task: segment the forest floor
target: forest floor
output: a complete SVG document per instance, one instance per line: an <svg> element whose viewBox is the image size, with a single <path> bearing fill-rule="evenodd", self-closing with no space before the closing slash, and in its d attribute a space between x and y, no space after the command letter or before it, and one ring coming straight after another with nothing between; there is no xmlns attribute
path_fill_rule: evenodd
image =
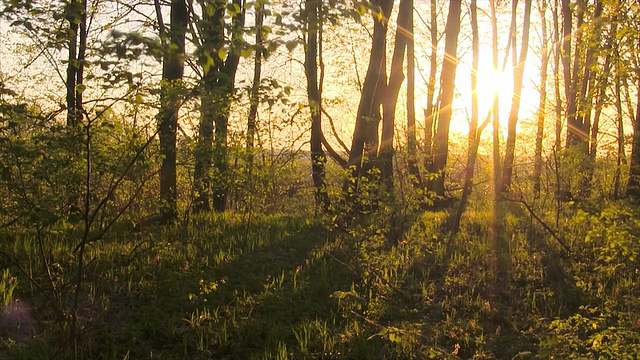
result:
<svg viewBox="0 0 640 360"><path fill-rule="evenodd" d="M358 219L347 229L335 229L329 221L310 215L213 215L192 220L189 225L163 229L151 227L135 232L122 228L88 247L78 306L79 339L77 353L79 358L122 359L559 359L637 359L640 354L640 293L638 256L640 252L640 217L632 205L614 202L590 213L568 204L559 223L549 225L559 230L553 237L517 204L508 204L499 235L492 226L492 211L469 209L459 235L451 240L438 229L446 218L447 212L428 212L406 219L399 244L390 245L388 214L372 214ZM57 319L51 299L56 293L55 304L71 303L76 291L72 285L76 268L69 243L70 230L37 235L27 232L4 234L2 245L2 264L6 269L0 283L0 296L6 305L0 318L0 356L4 359L67 358L71 352L69 321ZM572 250L567 254L554 236L563 240ZM45 257L37 257L42 243Z"/></svg>

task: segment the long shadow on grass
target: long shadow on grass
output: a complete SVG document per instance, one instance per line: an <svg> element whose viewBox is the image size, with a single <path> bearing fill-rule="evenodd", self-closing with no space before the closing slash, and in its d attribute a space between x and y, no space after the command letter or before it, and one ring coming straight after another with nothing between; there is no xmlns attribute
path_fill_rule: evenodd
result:
<svg viewBox="0 0 640 360"><path fill-rule="evenodd" d="M265 357L270 358L287 356L293 353L303 356L330 351L335 347L333 333L339 324L336 302L330 295L337 290L349 289L351 276L329 259L325 247L331 245L331 234L317 222L301 217L263 217L249 223L236 218L228 218L218 222L196 224L181 242L182 256L172 255L172 265L168 265L157 285L165 292L151 307L163 307L173 320L166 324L167 329L149 335L155 338L147 347L163 351L166 356L187 358L202 357L245 359Z"/></svg>

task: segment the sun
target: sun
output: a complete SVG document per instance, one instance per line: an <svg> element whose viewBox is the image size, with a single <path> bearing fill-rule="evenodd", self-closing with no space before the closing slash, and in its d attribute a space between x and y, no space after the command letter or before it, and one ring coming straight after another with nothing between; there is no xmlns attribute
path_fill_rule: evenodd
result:
<svg viewBox="0 0 640 360"><path fill-rule="evenodd" d="M514 86L512 69L508 67L505 69L495 69L492 63L485 56L485 61L479 63L477 78L478 76L477 94L481 119L493 107L494 97L497 95L499 102L501 125L506 125L508 115L503 116L504 111L508 110L511 104Z"/></svg>
<svg viewBox="0 0 640 360"><path fill-rule="evenodd" d="M499 117L501 127L506 129L513 93L513 75L509 68L504 71L495 70L491 62L481 61L478 68L477 75L477 87L475 91L478 101L478 115L480 124L486 118L488 113L493 109L494 95L498 95ZM471 115L472 92L471 87L471 68L469 64L461 63L458 69L458 73L456 79L456 88L459 96L454 105L458 110L452 119L451 128L451 132L462 134L468 134Z"/></svg>

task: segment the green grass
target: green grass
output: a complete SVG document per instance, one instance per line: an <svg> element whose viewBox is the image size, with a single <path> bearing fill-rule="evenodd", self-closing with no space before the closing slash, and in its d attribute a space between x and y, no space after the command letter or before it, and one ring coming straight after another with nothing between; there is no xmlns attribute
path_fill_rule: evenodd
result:
<svg viewBox="0 0 640 360"><path fill-rule="evenodd" d="M79 353L81 358L112 359L425 359L625 358L639 355L640 287L637 281L640 227L635 209L624 204L610 204L590 214L573 207L562 220L564 238L575 252L563 255L551 236L517 206L507 205L502 229L506 247L498 251L491 234L491 214L483 203L476 203L466 213L460 234L448 249L449 240L438 231L448 215L445 211L416 215L398 245L389 245L387 224L378 220L384 213L360 218L350 228L337 230L323 219L309 215L210 215L194 218L189 224L166 229L148 228L139 234L122 229L89 246L78 315L82 331ZM42 244L61 308L69 310L77 261L70 245L74 232L68 229L49 230L38 235L28 229L6 232L0 248L15 260L15 264L0 260L7 269L0 284L1 299L20 299L32 305L38 325L30 339L16 340L5 326L1 328L0 356L7 359L67 357L68 353L69 322L58 319L42 292L28 279L28 275L50 292L40 248Z"/></svg>

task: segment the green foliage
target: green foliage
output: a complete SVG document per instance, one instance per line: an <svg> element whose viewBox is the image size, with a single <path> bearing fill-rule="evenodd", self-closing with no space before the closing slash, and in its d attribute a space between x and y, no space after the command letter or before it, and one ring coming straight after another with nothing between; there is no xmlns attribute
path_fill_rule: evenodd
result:
<svg viewBox="0 0 640 360"><path fill-rule="evenodd" d="M9 270L5 269L2 273L2 277L0 279L0 307L4 308L6 306L13 300L13 294L15 289L17 285L17 279L11 275Z"/></svg>

